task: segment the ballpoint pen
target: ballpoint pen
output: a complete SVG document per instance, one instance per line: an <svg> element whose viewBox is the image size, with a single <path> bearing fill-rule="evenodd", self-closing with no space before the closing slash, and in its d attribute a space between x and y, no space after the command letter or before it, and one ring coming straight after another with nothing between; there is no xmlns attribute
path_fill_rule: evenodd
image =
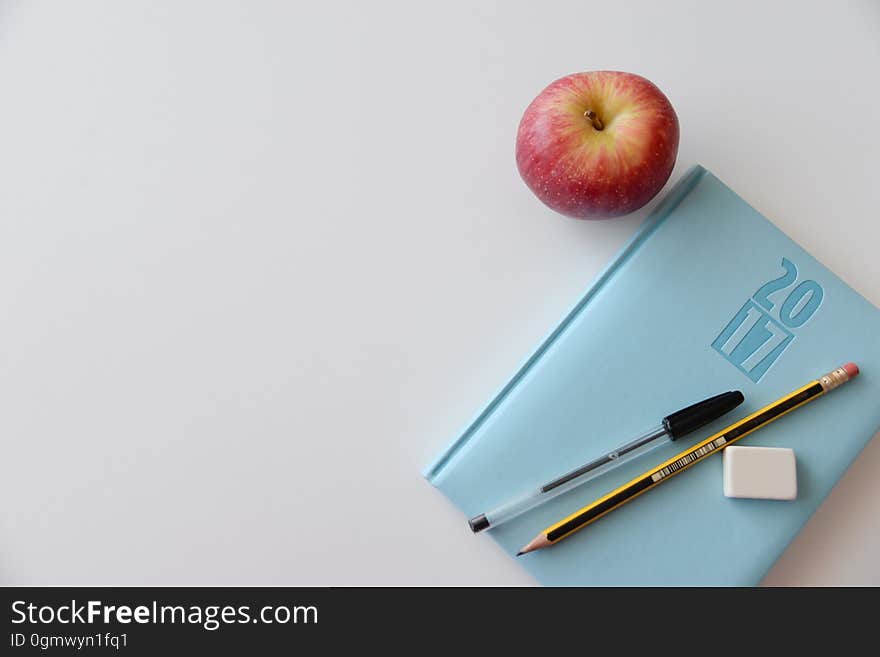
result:
<svg viewBox="0 0 880 657"><path fill-rule="evenodd" d="M575 488L607 472L621 464L644 454L668 442L673 441L722 416L743 402L743 394L739 391L730 391L709 398L668 415L656 427L568 472L522 494L490 511L471 518L468 523L475 533L491 527L496 527L543 503Z"/></svg>

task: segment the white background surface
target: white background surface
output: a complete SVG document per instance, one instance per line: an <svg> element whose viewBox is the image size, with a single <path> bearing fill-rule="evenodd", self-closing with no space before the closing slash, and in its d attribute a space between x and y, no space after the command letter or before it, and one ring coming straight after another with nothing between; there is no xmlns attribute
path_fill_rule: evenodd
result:
<svg viewBox="0 0 880 657"><path fill-rule="evenodd" d="M641 73L665 91L678 111L683 137L673 181L692 163L703 163L874 303L879 306L880 6L874 2L501 2L387 3L0 1L0 438L0 582L8 584L529 584L533 581L486 536L472 537L460 513L420 477L420 471L460 430L571 305L646 214L600 223L569 221L542 207L519 180L512 155L516 125L525 106L550 80L578 70L613 68ZM880 584L880 441L876 437L765 580L770 584Z"/></svg>

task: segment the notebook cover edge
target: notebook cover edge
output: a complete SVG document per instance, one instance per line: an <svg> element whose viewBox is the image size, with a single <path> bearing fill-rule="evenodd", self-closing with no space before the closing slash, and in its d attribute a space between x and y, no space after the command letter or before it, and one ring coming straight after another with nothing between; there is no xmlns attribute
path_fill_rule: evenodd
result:
<svg viewBox="0 0 880 657"><path fill-rule="evenodd" d="M468 442L472 436L531 368L542 356L564 330L585 308L606 283L648 239L651 235L687 196L708 171L703 166L696 164L691 166L678 182L674 185L607 266L600 272L577 302L555 326L518 368L515 372L458 436L421 474L432 483L450 461Z"/></svg>

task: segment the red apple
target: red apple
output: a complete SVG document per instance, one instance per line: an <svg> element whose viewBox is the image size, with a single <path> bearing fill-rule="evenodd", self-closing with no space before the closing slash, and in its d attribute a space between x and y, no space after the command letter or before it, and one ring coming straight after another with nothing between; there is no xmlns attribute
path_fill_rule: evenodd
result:
<svg viewBox="0 0 880 657"><path fill-rule="evenodd" d="M552 209L574 218L591 219L616 217L630 213L642 207L659 192L671 174L676 158L679 141L679 124L674 109L665 95L651 82L635 74L615 71L597 71L569 75L550 84L528 106L519 125L516 146L516 158L520 175L537 197Z"/></svg>

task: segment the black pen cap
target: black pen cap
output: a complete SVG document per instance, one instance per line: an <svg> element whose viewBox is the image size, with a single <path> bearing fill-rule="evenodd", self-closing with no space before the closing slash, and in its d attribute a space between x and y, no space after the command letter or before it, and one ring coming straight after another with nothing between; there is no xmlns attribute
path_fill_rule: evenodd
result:
<svg viewBox="0 0 880 657"><path fill-rule="evenodd" d="M663 418L663 425L672 441L695 430L717 419L738 406L745 400L741 391L729 391L709 398L673 413Z"/></svg>

